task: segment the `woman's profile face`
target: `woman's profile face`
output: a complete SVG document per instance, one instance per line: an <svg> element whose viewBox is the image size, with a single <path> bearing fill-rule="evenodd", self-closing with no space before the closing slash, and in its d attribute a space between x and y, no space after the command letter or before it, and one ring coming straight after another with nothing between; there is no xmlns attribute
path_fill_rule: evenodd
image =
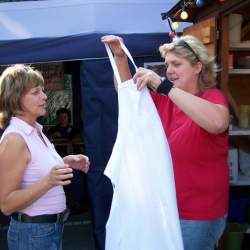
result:
<svg viewBox="0 0 250 250"><path fill-rule="evenodd" d="M166 74L167 78L175 84L175 86L185 90L189 89L189 88L191 84L196 86L197 85L198 87L198 80L199 74L201 71L201 64L199 63L192 65L187 59L176 56L173 52L168 52L165 58L166 70Z"/></svg>
<svg viewBox="0 0 250 250"><path fill-rule="evenodd" d="M28 116L32 117L36 119L41 116L45 115L46 111L46 103L47 97L45 93L44 92L43 86L38 86L30 88L22 97L21 100L22 110L25 115Z"/></svg>

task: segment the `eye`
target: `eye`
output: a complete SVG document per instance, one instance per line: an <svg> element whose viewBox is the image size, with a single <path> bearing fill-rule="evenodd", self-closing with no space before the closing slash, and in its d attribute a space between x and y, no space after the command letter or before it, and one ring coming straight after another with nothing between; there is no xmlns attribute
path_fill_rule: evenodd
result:
<svg viewBox="0 0 250 250"><path fill-rule="evenodd" d="M35 90L31 93L36 95L39 94L39 90Z"/></svg>
<svg viewBox="0 0 250 250"><path fill-rule="evenodd" d="M37 88L35 88L30 92L34 95L37 95L43 90L39 87L35 87Z"/></svg>
<svg viewBox="0 0 250 250"><path fill-rule="evenodd" d="M172 64L176 67L177 67L181 65L180 63L176 62Z"/></svg>

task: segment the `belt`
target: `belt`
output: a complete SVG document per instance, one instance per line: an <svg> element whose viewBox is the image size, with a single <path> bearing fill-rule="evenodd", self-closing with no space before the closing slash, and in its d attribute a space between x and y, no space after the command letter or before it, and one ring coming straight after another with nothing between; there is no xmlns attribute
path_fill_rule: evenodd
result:
<svg viewBox="0 0 250 250"><path fill-rule="evenodd" d="M10 217L17 221L27 223L64 223L68 218L69 214L69 210L66 209L64 212L57 214L49 214L34 216L30 216L26 214L18 212L13 213Z"/></svg>

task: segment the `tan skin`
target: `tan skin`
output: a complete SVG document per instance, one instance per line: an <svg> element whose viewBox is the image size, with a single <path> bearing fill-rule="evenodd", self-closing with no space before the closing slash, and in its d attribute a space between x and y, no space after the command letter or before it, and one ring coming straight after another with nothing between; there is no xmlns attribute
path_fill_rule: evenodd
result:
<svg viewBox="0 0 250 250"><path fill-rule="evenodd" d="M229 123L229 109L222 105L215 104L193 95L199 91L199 85L198 78L202 68L202 64L199 62L193 66L187 59L176 57L174 53L168 52L165 58L165 63L167 67L166 75L169 80L172 81L175 87L171 89L168 96L181 110L203 129L212 134L219 134L227 130ZM125 81L132 78L128 65L127 57L120 46L120 42L122 42L122 38L111 35L101 37L101 41L108 44L113 52L122 81ZM136 85L139 90L145 87L149 82L156 89L161 84L160 77L156 73L151 70L143 68L139 68L133 78Z"/></svg>
<svg viewBox="0 0 250 250"><path fill-rule="evenodd" d="M2 211L5 215L9 215L16 211L23 209L31 204L47 192L53 187L59 185L64 186L71 183L70 179L73 177L72 168L80 170L87 173L90 164L87 156L81 155L69 155L63 158L64 164L59 164L53 167L48 175L42 178L25 189L21 188L21 184L24 174L27 165L31 159L30 152L26 144L21 136L15 133L9 133L3 140L0 145L0 206ZM23 109L22 111L18 113L17 117L27 122L32 126L35 126L37 118L45 114L45 103L47 98L41 86L32 88L22 97L21 101Z"/></svg>

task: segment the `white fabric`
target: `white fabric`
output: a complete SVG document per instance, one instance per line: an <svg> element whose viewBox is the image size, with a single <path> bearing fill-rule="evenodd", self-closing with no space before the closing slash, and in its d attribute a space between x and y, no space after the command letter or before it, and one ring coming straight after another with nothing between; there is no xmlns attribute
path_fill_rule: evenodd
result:
<svg viewBox="0 0 250 250"><path fill-rule="evenodd" d="M122 84L110 49L106 46L107 51L118 83L118 95L119 109L118 132L117 138L110 158L104 174L110 178L114 188L114 192L110 215L106 227L106 250L183 250L183 246L176 202L175 189L171 157L168 144L165 135L159 116L146 87L142 91L138 91L132 79Z"/></svg>

